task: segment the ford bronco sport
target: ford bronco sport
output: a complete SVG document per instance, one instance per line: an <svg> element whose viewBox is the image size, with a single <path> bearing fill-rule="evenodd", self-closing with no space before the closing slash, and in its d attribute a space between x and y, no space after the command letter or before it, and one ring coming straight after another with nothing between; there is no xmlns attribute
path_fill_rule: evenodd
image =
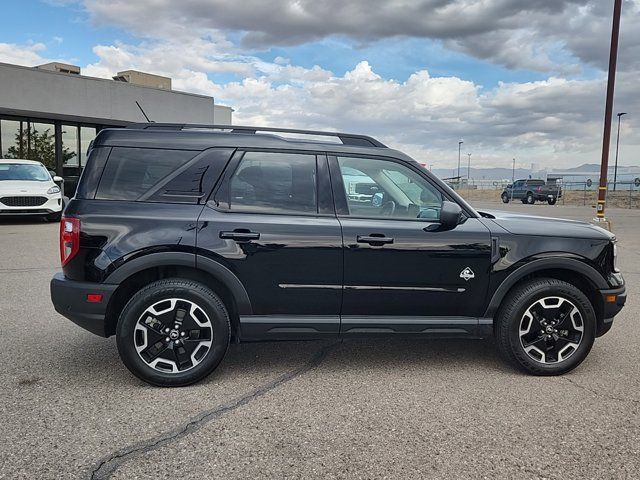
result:
<svg viewBox="0 0 640 480"><path fill-rule="evenodd" d="M477 212L451 189L410 158L370 137L349 134L261 128L149 123L101 131L91 145L87 165L61 221L60 248L62 271L51 280L51 299L58 312L93 333L106 337L116 335L120 357L131 372L146 382L166 387L194 383L212 372L222 360L230 341L304 340L365 335L408 334L426 337L495 337L502 355L529 374L558 375L573 369L585 359L596 337L607 332L626 299L624 282L616 266L616 240L612 234L588 223L501 213Z"/></svg>

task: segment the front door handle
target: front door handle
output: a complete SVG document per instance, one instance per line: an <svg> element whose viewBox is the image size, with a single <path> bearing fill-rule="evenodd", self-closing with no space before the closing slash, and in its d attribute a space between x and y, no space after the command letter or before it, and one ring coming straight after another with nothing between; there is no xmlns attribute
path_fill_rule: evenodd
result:
<svg viewBox="0 0 640 480"><path fill-rule="evenodd" d="M244 229L237 229L233 231L221 231L218 236L222 239L229 239L237 241L245 241L258 240L260 237L260 233L254 232Z"/></svg>
<svg viewBox="0 0 640 480"><path fill-rule="evenodd" d="M357 243L366 243L375 246L380 246L386 244L391 244L394 242L394 238L384 236L383 234L372 234L368 236L364 236L358 235L357 238Z"/></svg>

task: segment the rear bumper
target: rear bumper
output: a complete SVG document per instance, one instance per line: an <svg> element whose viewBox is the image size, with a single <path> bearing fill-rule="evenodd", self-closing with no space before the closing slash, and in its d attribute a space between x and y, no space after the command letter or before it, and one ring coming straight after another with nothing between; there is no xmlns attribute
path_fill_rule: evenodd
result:
<svg viewBox="0 0 640 480"><path fill-rule="evenodd" d="M538 193L539 194L534 194L534 199L538 201L546 201L550 199L555 199L560 198L554 193L548 193L544 194Z"/></svg>
<svg viewBox="0 0 640 480"><path fill-rule="evenodd" d="M57 273L52 279L50 285L51 300L56 311L81 327L97 335L107 337L105 318L108 303L117 285L81 282L66 279L62 273ZM87 302L87 294L101 294L103 299L99 302Z"/></svg>
<svg viewBox="0 0 640 480"><path fill-rule="evenodd" d="M624 286L615 289L599 290L602 297L603 313L602 320L598 322L597 335L598 337L603 335L611 329L614 318L622 309L626 302L627 296L626 291L626 287Z"/></svg>

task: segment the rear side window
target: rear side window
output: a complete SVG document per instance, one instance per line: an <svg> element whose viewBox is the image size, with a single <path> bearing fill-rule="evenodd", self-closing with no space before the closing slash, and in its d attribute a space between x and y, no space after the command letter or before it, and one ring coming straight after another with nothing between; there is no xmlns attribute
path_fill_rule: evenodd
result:
<svg viewBox="0 0 640 480"><path fill-rule="evenodd" d="M109 200L137 200L143 195L200 152L193 151L135 148L113 147L103 172L95 198Z"/></svg>
<svg viewBox="0 0 640 480"><path fill-rule="evenodd" d="M247 152L243 157L230 180L229 192L230 196L229 207L231 211L270 213L313 214L317 213L316 176L316 158L314 154Z"/></svg>

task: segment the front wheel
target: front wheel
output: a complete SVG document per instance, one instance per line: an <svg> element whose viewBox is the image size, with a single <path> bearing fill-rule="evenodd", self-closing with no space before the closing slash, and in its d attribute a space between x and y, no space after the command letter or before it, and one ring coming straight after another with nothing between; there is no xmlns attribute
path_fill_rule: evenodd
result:
<svg viewBox="0 0 640 480"><path fill-rule="evenodd" d="M506 192L501 195L502 202L506 204L509 203L509 197Z"/></svg>
<svg viewBox="0 0 640 480"><path fill-rule="evenodd" d="M146 382L158 386L183 386L199 381L211 373L223 359L229 344L230 334L230 321L226 308L216 294L203 284L194 281L176 278L160 280L150 284L134 294L121 313L116 332L119 354L126 367L136 376Z"/></svg>
<svg viewBox="0 0 640 480"><path fill-rule="evenodd" d="M503 302L496 320L495 333L499 350L508 361L528 373L536 375L560 375L577 367L587 356L594 342L596 329L596 319L593 307L582 291L567 282L549 278L541 278L527 281L514 289Z"/></svg>
<svg viewBox="0 0 640 480"><path fill-rule="evenodd" d="M548 204L551 205L555 205L557 201L558 200L554 197L550 197L549 199L548 197Z"/></svg>

